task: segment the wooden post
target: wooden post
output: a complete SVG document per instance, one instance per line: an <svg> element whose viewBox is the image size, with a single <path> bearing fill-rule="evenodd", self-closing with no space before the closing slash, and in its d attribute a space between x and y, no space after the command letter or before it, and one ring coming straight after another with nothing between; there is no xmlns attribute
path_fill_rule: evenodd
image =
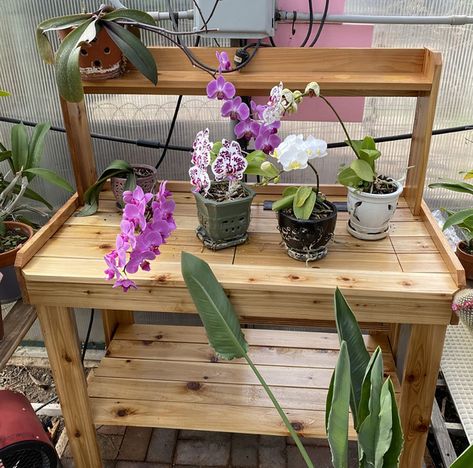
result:
<svg viewBox="0 0 473 468"><path fill-rule="evenodd" d="M133 311L117 310L102 310L102 319L104 331L104 335L106 347L108 347L119 324L133 324L134 320Z"/></svg>
<svg viewBox="0 0 473 468"><path fill-rule="evenodd" d="M75 177L79 202L82 206L84 201L83 195L87 188L95 182L97 178L93 149L87 117L84 101L77 103L72 103L60 98L61 105L70 153Z"/></svg>
<svg viewBox="0 0 473 468"><path fill-rule="evenodd" d="M412 325L406 357L404 364L403 378L401 384L400 411L401 421L404 434L404 447L401 457L400 468L421 468L431 418L433 403L446 330L446 325Z"/></svg>
<svg viewBox="0 0 473 468"><path fill-rule="evenodd" d="M432 87L430 93L423 95L418 95L417 102L408 166L413 168L408 170L405 188L405 198L409 205L413 214L418 216L420 213L428 162L432 132L435 115L437 98L440 83L441 67L442 69L441 55L438 53L431 52L427 55L424 67L426 72L430 72L433 76L432 81Z"/></svg>
<svg viewBox="0 0 473 468"><path fill-rule="evenodd" d="M86 381L80 357L80 350L79 341L75 319L72 309L64 307L46 306L38 306L37 310L50 363L65 422L67 432L76 468L102 468L102 462L96 438L95 430L88 398Z"/></svg>

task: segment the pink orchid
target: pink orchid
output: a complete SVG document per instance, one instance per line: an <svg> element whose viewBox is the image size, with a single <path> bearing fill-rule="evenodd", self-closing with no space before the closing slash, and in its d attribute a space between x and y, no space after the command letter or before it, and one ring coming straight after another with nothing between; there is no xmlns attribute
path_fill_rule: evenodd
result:
<svg viewBox="0 0 473 468"><path fill-rule="evenodd" d="M223 76L219 75L216 79L209 82L207 86L207 94L210 99L216 99L221 100L225 99L226 100L231 99L235 96L236 90L233 84L229 82L227 82Z"/></svg>
<svg viewBox="0 0 473 468"><path fill-rule="evenodd" d="M222 117L229 117L233 120L245 120L249 118L250 112L247 104L242 102L242 98L238 96L233 99L225 101L221 109L221 113Z"/></svg>
<svg viewBox="0 0 473 468"><path fill-rule="evenodd" d="M234 130L235 134L238 139L245 138L248 142L253 138L257 137L259 133L261 125L257 121L250 119L246 119L248 120L243 120L239 122L239 123L235 125Z"/></svg>
<svg viewBox="0 0 473 468"><path fill-rule="evenodd" d="M219 63L219 67L218 68L219 72L226 71L228 71L232 69L232 65L229 59L228 54L224 51L220 52L216 51L216 56Z"/></svg>

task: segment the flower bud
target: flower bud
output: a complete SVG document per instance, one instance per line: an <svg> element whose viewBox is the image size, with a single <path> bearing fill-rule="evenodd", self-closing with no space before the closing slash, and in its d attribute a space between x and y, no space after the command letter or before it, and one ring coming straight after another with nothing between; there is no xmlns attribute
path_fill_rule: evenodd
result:
<svg viewBox="0 0 473 468"><path fill-rule="evenodd" d="M305 89L305 94L311 96L309 97L319 96L320 94L320 87L318 83L316 82L311 82L309 83L308 83Z"/></svg>
<svg viewBox="0 0 473 468"><path fill-rule="evenodd" d="M300 103L303 97L303 95L301 91L297 90L296 89L293 93L294 100L296 103Z"/></svg>
<svg viewBox="0 0 473 468"><path fill-rule="evenodd" d="M271 170L271 166L272 166L270 162L268 161L264 161L261 165L260 167L262 171L267 172Z"/></svg>

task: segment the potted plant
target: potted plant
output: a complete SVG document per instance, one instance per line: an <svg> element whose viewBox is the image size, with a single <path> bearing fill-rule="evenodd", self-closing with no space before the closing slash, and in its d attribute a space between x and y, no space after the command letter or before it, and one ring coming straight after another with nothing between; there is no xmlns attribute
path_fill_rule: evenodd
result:
<svg viewBox="0 0 473 468"><path fill-rule="evenodd" d="M469 208L458 211L445 210L448 216L443 226L443 230L456 225L464 235L465 240L458 243L456 250L456 254L465 270L467 279L473 279L473 208ZM442 188L451 191L473 195L473 185L468 182L448 179L442 182L429 184L429 188ZM465 175L464 180L473 179L473 170L469 170Z"/></svg>
<svg viewBox="0 0 473 468"><path fill-rule="evenodd" d="M123 208L123 193L128 190L133 190L136 186L140 186L144 192L149 192L154 193L156 182L157 184L157 171L155 167L144 164L131 164L123 160L113 160L107 167L98 178L96 182L88 188L84 195L84 208L80 211L79 216L88 216L93 214L97 211L98 207L99 196L103 186L109 178L111 181L111 187L119 208Z"/></svg>
<svg viewBox="0 0 473 468"><path fill-rule="evenodd" d="M106 79L118 76L123 72L124 65L123 56L128 60L153 84L157 84L157 70L154 58L138 37L136 27L140 28L155 27L155 22L151 16L145 12L133 9L116 9L107 5L101 5L99 9L93 12L59 17L47 19L38 25L36 33L36 39L39 52L45 62L56 66L56 79L61 96L68 101L79 102L83 99L83 93L81 78L85 80L94 80ZM50 31L57 31L62 41L55 55L46 33Z"/></svg>
<svg viewBox="0 0 473 468"><path fill-rule="evenodd" d="M4 275L0 285L0 303L12 302L21 296L14 269L16 254L21 247L33 234L32 226L36 224L25 216L28 211L43 216L48 216L42 210L24 203L25 197L43 204L51 209L51 205L37 193L28 187L29 183L37 176L68 191L74 192L69 183L50 170L40 167L44 146L44 140L50 124L44 123L37 125L30 139L23 124L13 125L11 132L11 141L12 149L8 150L0 143L0 160L8 162L9 170L4 174L0 172L0 272Z"/></svg>

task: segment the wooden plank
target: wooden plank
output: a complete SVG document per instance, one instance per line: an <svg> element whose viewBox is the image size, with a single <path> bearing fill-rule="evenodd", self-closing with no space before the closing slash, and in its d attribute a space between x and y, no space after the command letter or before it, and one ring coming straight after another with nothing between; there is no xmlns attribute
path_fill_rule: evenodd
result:
<svg viewBox="0 0 473 468"><path fill-rule="evenodd" d="M442 257L439 253L402 253L397 255L403 272L416 272L425 273L429 272L433 273L450 273Z"/></svg>
<svg viewBox="0 0 473 468"><path fill-rule="evenodd" d="M408 165L411 169L408 172L405 187L405 197L414 215L421 214L421 206L426 177L433 123L435 118L436 105L439 88L442 65L441 53L430 53L424 65L426 73L432 74L432 88L430 92L418 97Z"/></svg>
<svg viewBox="0 0 473 468"><path fill-rule="evenodd" d="M3 323L4 327L4 334L3 339L0 339L0 371L3 369L29 329L30 329L36 318L36 312L33 306L25 304L20 300L15 304L5 318Z"/></svg>
<svg viewBox="0 0 473 468"><path fill-rule="evenodd" d="M239 72L232 74L231 80L241 95L267 95L276 82L274 75L278 72L278 79L291 89L303 89L309 81L317 81L324 93L331 96L340 95L380 95L389 96L398 95L413 96L420 92L428 92L431 88L432 78L423 65L429 52L419 49L307 49L280 48L276 51L269 48L261 48L251 63ZM159 85L155 86L135 70L129 71L121 78L99 82L84 82L85 93L150 94L171 94L204 95L209 75L193 66L176 48L151 47L150 50L158 64ZM216 65L215 50L211 48L192 48L192 51L206 63ZM369 73L359 65L363 63L373 63L373 70ZM287 73L281 71L280 62L287 63ZM235 54L235 49L226 49L231 57Z"/></svg>
<svg viewBox="0 0 473 468"><path fill-rule="evenodd" d="M47 224L37 231L33 237L17 252L15 259L15 266L16 274L20 287L24 301L28 303L28 293L24 278L22 274L21 270L31 259L61 227L64 223L74 212L78 205L78 196L76 192L52 217Z"/></svg>
<svg viewBox="0 0 473 468"><path fill-rule="evenodd" d="M445 336L446 326L426 325L412 325L407 352L404 364L400 403L400 414L404 437L404 447L401 457L400 468L421 467L422 460L430 423L433 403Z"/></svg>
<svg viewBox="0 0 473 468"><path fill-rule="evenodd" d="M79 339L73 311L64 307L38 306L37 311L55 383L61 406L76 468L102 467L101 458L95 435L95 430L90 409L84 373L80 357Z"/></svg>
<svg viewBox="0 0 473 468"><path fill-rule="evenodd" d="M459 260L454 253L451 248L442 231L425 202L423 201L421 205L421 215L425 226L448 268L451 273L454 280L460 288L466 286L466 278L464 269Z"/></svg>
<svg viewBox="0 0 473 468"><path fill-rule="evenodd" d="M406 253L425 253L439 252L434 242L430 236L391 236L390 241L394 249L397 254Z"/></svg>
<svg viewBox="0 0 473 468"><path fill-rule="evenodd" d="M252 407L243 412L242 406L220 405L214 405L209 412L209 405L204 405L192 403L154 402L151 406L148 401L106 399L102 398L91 398L91 405L95 423L105 425L136 426L227 432L251 434L261 434L287 436L288 432L275 408ZM297 428L299 433L305 437L324 438L325 432L324 411L294 410L285 411L291 423ZM351 439L355 438L355 433L351 428L350 433Z"/></svg>
<svg viewBox="0 0 473 468"><path fill-rule="evenodd" d="M121 310L117 310L103 309L102 312L102 319L104 334L104 338L106 347L108 347L112 339L119 324L134 324L134 315L132 311Z"/></svg>
<svg viewBox="0 0 473 468"><path fill-rule="evenodd" d="M433 404L431 426L443 464L447 467L450 467L457 458L456 453L454 448L448 431L436 400L434 398Z"/></svg>
<svg viewBox="0 0 473 468"><path fill-rule="evenodd" d="M95 165L95 161L86 110L84 101L77 103L68 102L61 97L60 102L63 115L69 149L76 183L76 187L80 205L84 203L83 196L85 191L96 181L97 177Z"/></svg>

